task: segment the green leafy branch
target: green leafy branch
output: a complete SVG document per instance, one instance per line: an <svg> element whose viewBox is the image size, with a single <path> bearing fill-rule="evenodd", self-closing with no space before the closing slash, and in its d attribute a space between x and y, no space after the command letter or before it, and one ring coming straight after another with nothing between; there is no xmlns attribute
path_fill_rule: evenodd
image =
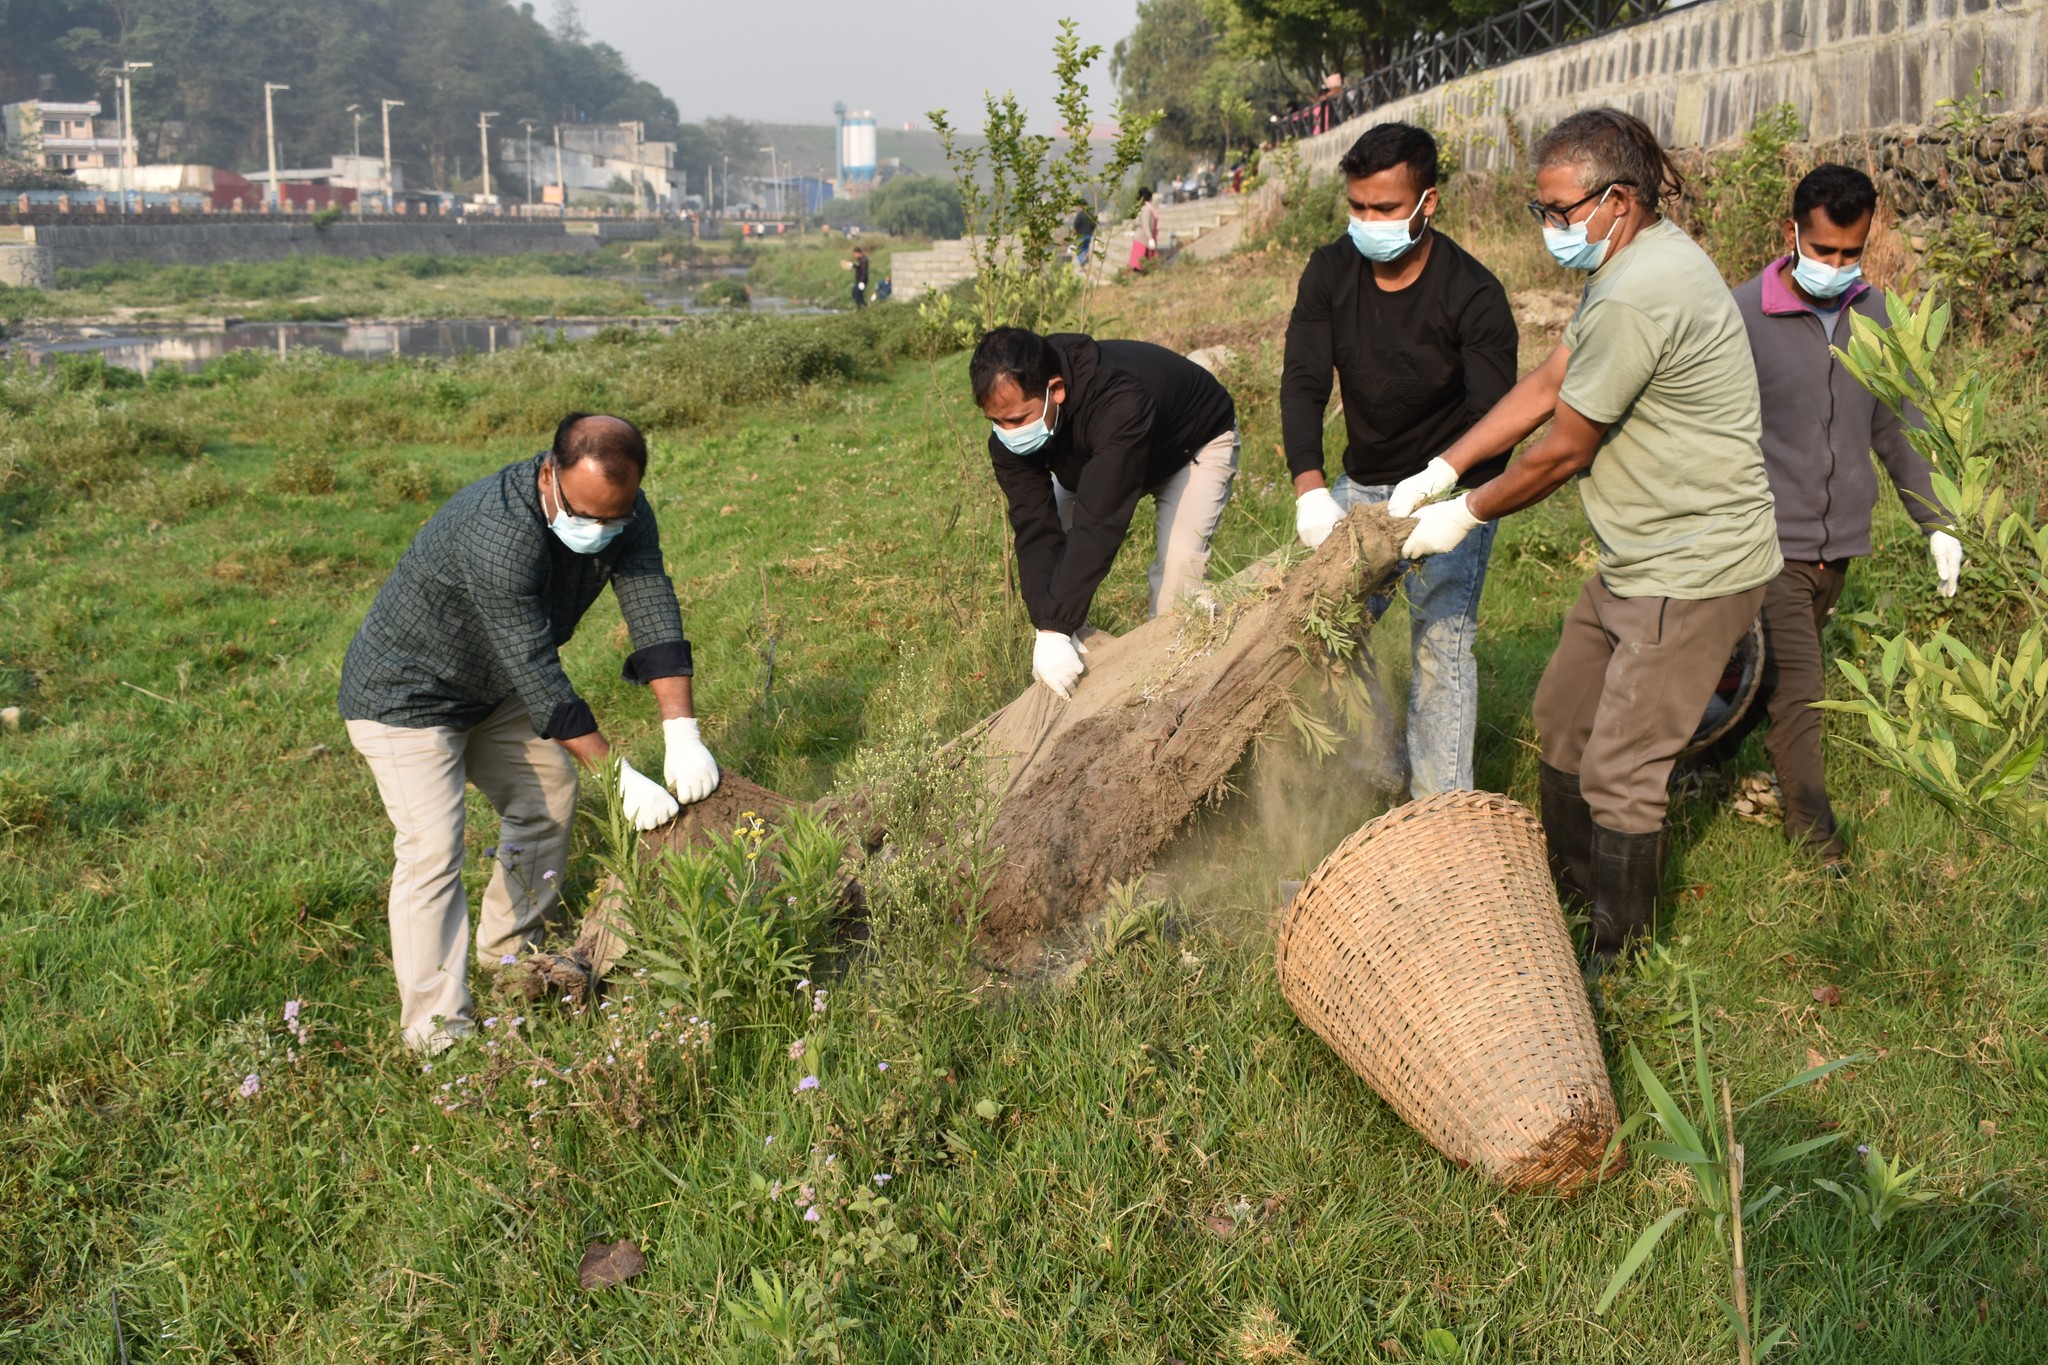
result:
<svg viewBox="0 0 2048 1365"><path fill-rule="evenodd" d="M1933 466L1932 485L1945 528L1960 541L1971 568L1971 586L2017 608L2033 621L2010 652L1980 652L1944 629L1920 643L1903 634L1876 637L1879 657L1867 668L1845 659L1836 663L1854 695L1820 705L1862 718L1869 737L1855 746L1925 791L1957 817L2010 834L2048 834L2048 792L2042 791L2040 761L2048 735L2048 571L2048 532L2012 506L1999 482L1987 416L1989 380L1980 366L1947 377L1936 362L1950 328L1951 310L1931 289L1914 305L1892 291L1885 296L1889 326L1852 313L1852 339L1835 353L1854 378L1901 418L1909 442ZM1874 617L1860 616L1861 624L1880 625Z"/></svg>

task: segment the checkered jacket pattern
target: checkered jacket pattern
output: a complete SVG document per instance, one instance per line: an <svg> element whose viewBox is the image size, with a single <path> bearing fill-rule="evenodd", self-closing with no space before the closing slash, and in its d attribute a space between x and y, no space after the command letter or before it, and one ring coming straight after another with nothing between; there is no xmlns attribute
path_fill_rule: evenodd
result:
<svg viewBox="0 0 2048 1365"><path fill-rule="evenodd" d="M508 697L518 696L540 737L565 740L597 730L596 720L563 671L558 652L608 582L615 594L635 648L622 669L629 682L693 673L672 582L664 570L656 518L643 492L625 531L596 556L571 552L548 528L537 488L542 455L507 466L457 492L421 530L380 592L344 658L338 701L342 716L410 728L474 728Z"/></svg>

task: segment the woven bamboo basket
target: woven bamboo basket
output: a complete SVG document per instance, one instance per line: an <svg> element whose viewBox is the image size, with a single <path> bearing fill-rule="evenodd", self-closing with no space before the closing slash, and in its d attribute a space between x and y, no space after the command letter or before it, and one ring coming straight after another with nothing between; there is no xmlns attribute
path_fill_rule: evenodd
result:
<svg viewBox="0 0 2048 1365"><path fill-rule="evenodd" d="M1550 876L1541 826L1526 808L1501 795L1457 790L1390 810L1347 839L1320 865L1290 904L1277 942L1277 970L1283 993L1295 1012L1408 1123L1447 1156L1511 1188L1574 1188L1596 1169L1618 1119L1590 1005Z"/></svg>

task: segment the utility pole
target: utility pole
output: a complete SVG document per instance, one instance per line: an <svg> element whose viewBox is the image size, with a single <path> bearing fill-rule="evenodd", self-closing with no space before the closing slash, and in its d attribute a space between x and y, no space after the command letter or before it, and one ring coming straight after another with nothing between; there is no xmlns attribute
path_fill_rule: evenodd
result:
<svg viewBox="0 0 2048 1365"><path fill-rule="evenodd" d="M115 72L120 105L121 143L121 168L120 183L123 214L129 213L130 170L134 157L134 140L132 106L132 78L135 71L152 67L154 63L125 60Z"/></svg>
<svg viewBox="0 0 2048 1365"><path fill-rule="evenodd" d="M525 146L524 175L526 182L526 197L529 208L534 204L534 183L532 134L536 121L530 118L520 119L526 135Z"/></svg>
<svg viewBox="0 0 2048 1365"><path fill-rule="evenodd" d="M345 108L353 117L354 156L359 160L361 156L360 139L360 126L363 116L361 104L351 104Z"/></svg>
<svg viewBox="0 0 2048 1365"><path fill-rule="evenodd" d="M383 170L386 213L391 212L395 206L395 198L391 149L390 112L393 107L403 107L405 102L401 100L383 99L381 103L381 111L383 142Z"/></svg>
<svg viewBox="0 0 2048 1365"><path fill-rule="evenodd" d="M491 198L489 164L488 119L498 115L498 111L485 111L480 114L479 123L483 159L482 182L482 201L488 204Z"/></svg>
<svg viewBox="0 0 2048 1365"><path fill-rule="evenodd" d="M779 173L776 149L772 144L758 150L767 152L771 157L771 179L774 185L774 211L778 219L783 215L783 196Z"/></svg>
<svg viewBox="0 0 2048 1365"><path fill-rule="evenodd" d="M729 212L730 205L729 190L729 154L722 157L723 165L722 190L721 198L722 206L722 212Z"/></svg>
<svg viewBox="0 0 2048 1365"><path fill-rule="evenodd" d="M568 204L563 165L563 155L561 135L561 126L558 122L554 127L556 174L556 182L560 196L560 208L562 216L566 218Z"/></svg>
<svg viewBox="0 0 2048 1365"><path fill-rule="evenodd" d="M270 209L275 212L279 209L281 200L278 181L277 150L274 123L273 94L291 89L288 85L265 82L264 90L265 96L266 133L268 153Z"/></svg>

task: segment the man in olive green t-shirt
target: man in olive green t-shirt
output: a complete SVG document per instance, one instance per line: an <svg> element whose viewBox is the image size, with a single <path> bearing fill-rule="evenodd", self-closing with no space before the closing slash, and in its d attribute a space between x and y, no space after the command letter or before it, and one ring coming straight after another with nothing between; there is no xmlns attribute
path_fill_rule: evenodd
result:
<svg viewBox="0 0 2048 1365"><path fill-rule="evenodd" d="M1566 118L1537 144L1537 214L1549 249L1563 266L1591 272L1580 307L1553 353L1440 458L1454 472L1509 450L1548 420L1549 430L1501 475L1453 501L1419 505L1445 487L1397 488L1388 510L1419 522L1403 550L1409 556L1443 552L1485 521L1534 504L1580 473L1583 506L1600 545L1598 569L1571 610L1533 703L1541 751L1543 820L1560 893L1591 905L1596 966L1652 920L1662 883L1661 847L1670 769L1695 731L1737 641L1749 629L1782 562L1762 452L1758 386L1744 326L1712 261L1684 233L1657 214L1658 201L1679 188L1679 175L1647 126L1616 109L1593 109Z"/></svg>

